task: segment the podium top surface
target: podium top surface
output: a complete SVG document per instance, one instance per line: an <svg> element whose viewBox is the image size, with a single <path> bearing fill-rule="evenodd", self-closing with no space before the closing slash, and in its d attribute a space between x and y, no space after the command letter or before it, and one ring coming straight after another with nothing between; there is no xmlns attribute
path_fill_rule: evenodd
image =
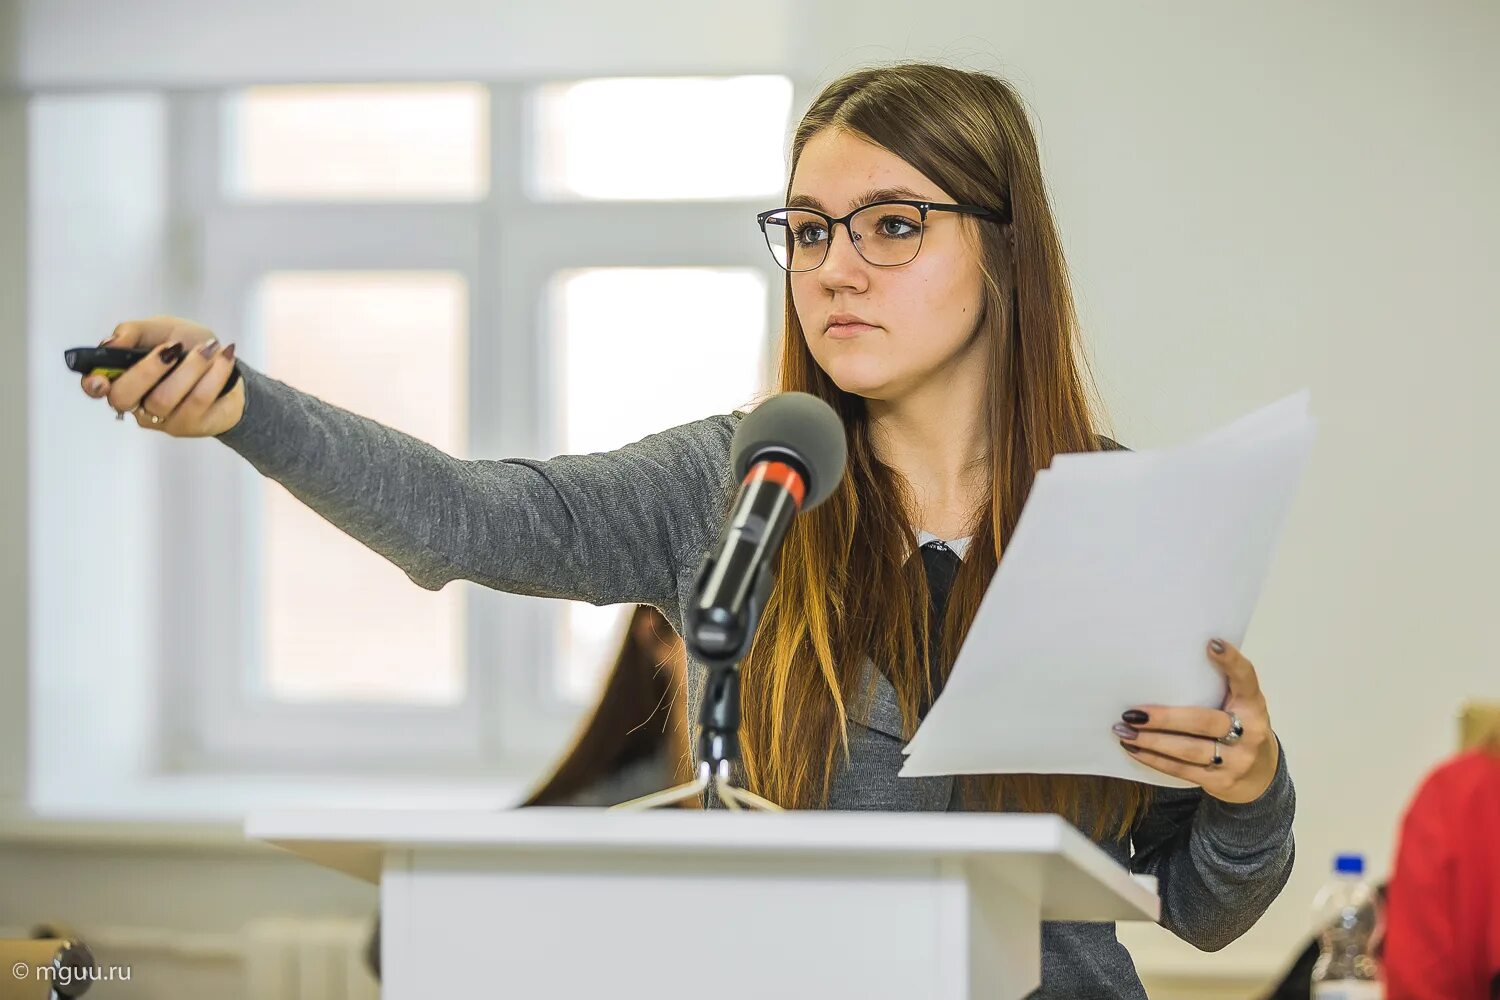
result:
<svg viewBox="0 0 1500 1000"><path fill-rule="evenodd" d="M418 810L264 810L249 813L245 823L246 837L270 842L313 862L376 883L388 852L418 849L489 856L511 852L560 852L593 856L658 854L669 859L704 858L869 861L960 859L984 864L1041 866L1048 882L1069 885L1071 899L1086 885L1089 916L1048 915L1050 919L1158 919L1160 905L1152 878L1133 875L1075 828L1058 816L1025 814L823 811L770 812L669 809L627 812L585 807L535 807L494 811Z"/></svg>

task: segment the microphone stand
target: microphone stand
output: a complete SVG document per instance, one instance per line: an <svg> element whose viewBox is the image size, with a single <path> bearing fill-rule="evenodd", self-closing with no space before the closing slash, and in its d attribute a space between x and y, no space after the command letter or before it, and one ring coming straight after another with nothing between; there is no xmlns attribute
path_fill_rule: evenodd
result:
<svg viewBox="0 0 1500 1000"><path fill-rule="evenodd" d="M729 810L746 809L783 812L782 807L731 782L732 771L740 756L740 663L750 648L761 613L770 594L773 579L769 566L760 567L746 603L744 627L734 631L740 638L728 648L712 640L730 635L720 620L704 620L696 601L689 608L685 641L690 651L707 664L710 671L700 709L699 766L695 780L609 807L613 809L633 811L662 807L702 794L711 786ZM712 570L715 557L707 555L696 578L700 589Z"/></svg>

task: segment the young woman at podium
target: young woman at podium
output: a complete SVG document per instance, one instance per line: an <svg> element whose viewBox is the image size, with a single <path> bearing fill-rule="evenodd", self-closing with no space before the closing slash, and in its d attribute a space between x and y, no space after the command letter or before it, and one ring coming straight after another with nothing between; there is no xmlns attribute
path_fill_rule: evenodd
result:
<svg viewBox="0 0 1500 1000"><path fill-rule="evenodd" d="M1203 949L1222 948L1250 927L1283 887L1292 865L1294 792L1252 663L1217 640L1203 655L1229 679L1224 710L1142 705L1097 725L1116 729L1123 753L1196 786L1162 791L1137 782L1084 776L897 777L902 747L936 694L1016 524L1034 477L1056 454L1109 448L1092 415L1062 243L1048 200L1031 123L1014 89L993 76L922 63L854 71L825 87L794 133L786 203L756 219L787 287L777 386L823 398L845 421L849 459L846 477L828 501L791 524L761 627L743 665L742 786L785 807L805 809L1028 810L1063 814L1125 866L1159 877L1163 926ZM162 317L119 325L115 344L159 349L106 386L110 406L174 437L215 436L328 520L400 566L418 585L435 591L456 578L515 593L657 607L680 633L694 573L718 533L737 489L728 458L737 414L719 414L663 431L610 453L531 459L461 461L389 427L328 404L239 362L242 379L220 400L233 361L197 352L214 334L184 320ZM1049 923L1044 924L1041 997L1144 997L1132 960L1108 923ZM696 720L707 668L689 661L687 718ZM702 337L715 336L715 317L704 315Z"/></svg>

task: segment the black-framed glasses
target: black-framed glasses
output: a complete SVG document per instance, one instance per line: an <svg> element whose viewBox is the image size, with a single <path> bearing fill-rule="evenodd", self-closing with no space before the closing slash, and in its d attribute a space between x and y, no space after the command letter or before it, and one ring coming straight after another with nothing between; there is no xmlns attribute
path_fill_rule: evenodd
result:
<svg viewBox="0 0 1500 1000"><path fill-rule="evenodd" d="M923 240L928 212L936 211L954 212L1002 223L1011 221L1008 204L1000 211L973 205L947 204L916 200L889 200L862 206L839 218L811 208L781 208L759 213L756 218L774 259L785 271L800 272L815 269L826 259L835 225L843 223L860 257L870 264L883 267L900 266L915 259Z"/></svg>

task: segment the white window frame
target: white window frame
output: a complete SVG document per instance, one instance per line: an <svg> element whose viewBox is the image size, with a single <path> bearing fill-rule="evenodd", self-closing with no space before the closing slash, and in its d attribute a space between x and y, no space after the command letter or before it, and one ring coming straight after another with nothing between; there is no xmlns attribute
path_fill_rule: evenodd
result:
<svg viewBox="0 0 1500 1000"><path fill-rule="evenodd" d="M671 202L532 201L524 188L531 87L555 80L489 84L490 188L483 200L454 203L227 203L219 193L219 91L172 96L172 162L193 165L172 182L177 223L169 241L190 314L239 344L247 360L265 356L245 325L246 305L260 276L277 270L439 270L459 272L469 285L470 458L556 454L546 292L559 271L595 267L729 267L758 269L768 280L768 363L779 327L784 277L767 253L753 218L771 199ZM414 773L468 776L529 771L546 764L566 740L584 707L560 695L547 663L556 663L563 609L555 602L504 594L461 580L448 585L465 587L465 700L452 707L302 704L258 706L243 696L239 680L261 652L254 645L256 556L262 549L257 497L266 480L246 462L235 479L199 474L205 458L199 450L179 449L168 456L166 474L184 487L163 492L163 524L172 526L164 578L194 592L162 595L167 608L190 608L167 628L160 696L164 767L185 773L222 770ZM222 653L209 661L224 668L206 671L192 653L209 647ZM240 533L211 531L210 522L242 525ZM671 242L642 239L656 231L672 233Z"/></svg>

